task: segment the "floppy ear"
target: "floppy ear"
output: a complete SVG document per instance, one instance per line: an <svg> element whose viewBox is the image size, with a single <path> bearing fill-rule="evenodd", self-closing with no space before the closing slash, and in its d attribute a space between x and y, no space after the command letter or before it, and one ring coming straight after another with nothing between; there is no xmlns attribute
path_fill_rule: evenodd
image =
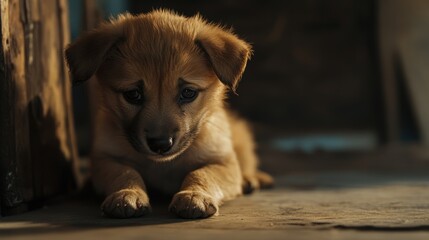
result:
<svg viewBox="0 0 429 240"><path fill-rule="evenodd" d="M195 42L206 54L217 76L221 82L228 86L234 93L240 80L246 66L247 62L251 55L252 51L250 45L236 36L232 33L217 27L211 26L211 27L203 30L198 34L197 34Z"/></svg>
<svg viewBox="0 0 429 240"><path fill-rule="evenodd" d="M101 28L85 34L79 38L73 43L68 46L65 51L65 55L72 77L73 84L81 83L89 79L93 76L104 61L109 51L117 42L121 40L122 36L121 32L109 26L103 26Z"/></svg>

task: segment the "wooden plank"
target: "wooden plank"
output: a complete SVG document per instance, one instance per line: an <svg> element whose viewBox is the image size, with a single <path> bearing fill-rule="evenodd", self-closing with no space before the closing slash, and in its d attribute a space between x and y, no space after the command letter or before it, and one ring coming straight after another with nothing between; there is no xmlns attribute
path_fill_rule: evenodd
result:
<svg viewBox="0 0 429 240"><path fill-rule="evenodd" d="M1 179L2 213L13 213L15 208L28 204L33 205L50 197L65 192L74 185L72 170L77 160L71 109L70 85L68 75L64 61L63 50L69 39L67 15L67 4L65 0L34 0L30 1L10 0L1 0L2 60L4 64L1 73L1 101L1 120L0 126L1 152L0 158L1 168Z"/></svg>
<svg viewBox="0 0 429 240"><path fill-rule="evenodd" d="M426 106L429 101L429 71L427 67L429 60L429 49L427 45L429 38L427 31L429 27L429 1L423 0L411 0L407 1L397 0L380 0L380 38L381 60L387 112L387 126L389 134L389 139L393 142L399 140L399 118L397 93L398 89L397 83L398 77L396 74L399 67L403 72L405 81L406 91L409 95L422 138L424 144L429 146L429 108Z"/></svg>
<svg viewBox="0 0 429 240"><path fill-rule="evenodd" d="M37 78L28 83L30 98L36 102L40 102L39 113L35 115L35 119L31 119L33 124L31 129L34 134L32 145L33 162L37 162L40 168L37 172L42 174L39 179L42 190L41 196L44 198L57 194L66 190L67 186L71 185L71 168L74 163L74 153L70 128L71 123L69 119L71 112L69 108L70 104L66 93L70 91L70 85L65 85L68 81L62 52L63 52L65 40L60 29L64 27L61 24L59 13L60 6L58 0L39 1L40 7L33 10L39 10L40 22L32 22L36 26L33 40L38 49L34 49L35 59L34 63L35 69L31 70ZM62 11L61 14L66 14L66 11Z"/></svg>
<svg viewBox="0 0 429 240"><path fill-rule="evenodd" d="M409 39L408 41L401 43L400 50L403 67L409 93L419 128L423 144L429 147L429 105L428 107L429 99L429 70L428 66L429 62L429 48L427 45L429 38L423 41L415 39L413 40Z"/></svg>
<svg viewBox="0 0 429 240"><path fill-rule="evenodd" d="M25 63L24 32L20 16L20 1L16 0L2 0L1 3L2 56L4 62L1 83L2 81L1 95L3 98L1 102L3 111L1 114L2 123L0 132L2 141L1 147L2 179L2 203L3 213L5 207L12 209L17 207L24 202L29 201L34 198L32 184L32 168L30 156L30 149L28 137L29 131L28 119L27 98Z"/></svg>
<svg viewBox="0 0 429 240"><path fill-rule="evenodd" d="M63 81L64 106L67 112L65 122L66 120L67 134L68 135L67 142L71 156L70 156L72 163L73 167L73 171L75 178L75 182L76 186L80 189L83 185L86 180L81 173L81 169L80 164L81 160L78 154L77 147L74 124L72 97L71 84L70 78L65 61L64 53L65 52L61 51L62 61L60 61L60 70L61 72L60 76ZM63 50L70 42L71 35L70 30L70 26L68 12L68 0L58 0L58 11L57 11L59 26L60 50Z"/></svg>

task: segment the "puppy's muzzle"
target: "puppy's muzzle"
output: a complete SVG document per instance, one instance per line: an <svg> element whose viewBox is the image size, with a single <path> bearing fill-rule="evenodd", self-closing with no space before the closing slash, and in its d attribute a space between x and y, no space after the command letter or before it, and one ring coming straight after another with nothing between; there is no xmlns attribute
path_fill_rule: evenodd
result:
<svg viewBox="0 0 429 240"><path fill-rule="evenodd" d="M173 137L167 136L168 137L149 138L147 138L147 143L151 151L157 154L163 154L169 151L172 147L174 143L174 141Z"/></svg>

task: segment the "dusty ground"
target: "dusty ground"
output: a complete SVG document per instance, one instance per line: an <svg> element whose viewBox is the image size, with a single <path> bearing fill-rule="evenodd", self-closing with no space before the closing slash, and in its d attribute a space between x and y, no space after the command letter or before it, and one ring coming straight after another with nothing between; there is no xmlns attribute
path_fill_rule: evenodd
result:
<svg viewBox="0 0 429 240"><path fill-rule="evenodd" d="M123 220L106 218L101 215L99 209L100 200L86 193L61 198L53 201L44 208L18 215L0 218L0 239L143 239L273 239L408 239L429 239L429 151L418 147L397 147L382 149L371 152L330 154L322 153L307 154L297 153L287 155L261 146L260 151L263 160L262 167L276 176L276 188L240 198L227 203L221 207L219 216L201 220L187 220L179 219L168 213L167 208L169 199L152 199L153 213L147 217Z"/></svg>
<svg viewBox="0 0 429 240"><path fill-rule="evenodd" d="M216 239L223 237L230 239L378 239L429 239L429 175L421 174L385 174L343 171L281 176L277 176L277 186L274 190L264 191L226 203L222 208L219 216L202 220L180 220L166 211L168 202L155 203L153 214L144 218L123 220L103 218L99 213L97 199L79 196L60 200L42 209L19 215L2 218L0 222L0 239L142 239Z"/></svg>

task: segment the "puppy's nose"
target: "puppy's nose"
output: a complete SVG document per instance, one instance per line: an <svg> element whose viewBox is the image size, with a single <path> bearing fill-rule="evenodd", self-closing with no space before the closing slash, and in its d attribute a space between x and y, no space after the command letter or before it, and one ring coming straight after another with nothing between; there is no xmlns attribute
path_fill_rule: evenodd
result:
<svg viewBox="0 0 429 240"><path fill-rule="evenodd" d="M151 151L158 154L162 154L170 150L173 145L173 138L171 137L161 137L159 138L147 138L147 142L149 147Z"/></svg>

